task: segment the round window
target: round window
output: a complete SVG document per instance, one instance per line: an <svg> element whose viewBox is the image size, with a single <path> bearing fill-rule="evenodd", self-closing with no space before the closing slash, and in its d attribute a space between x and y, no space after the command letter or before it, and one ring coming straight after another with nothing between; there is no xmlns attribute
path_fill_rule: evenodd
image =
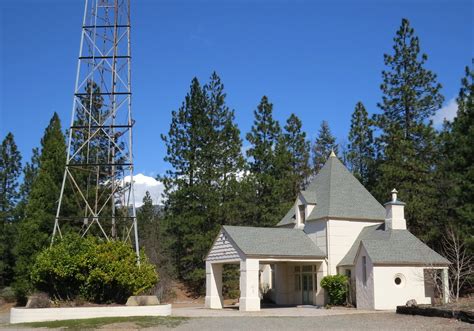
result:
<svg viewBox="0 0 474 331"><path fill-rule="evenodd" d="M394 277L394 282L395 286L400 287L404 287L405 285L405 277L401 274L396 274Z"/></svg>

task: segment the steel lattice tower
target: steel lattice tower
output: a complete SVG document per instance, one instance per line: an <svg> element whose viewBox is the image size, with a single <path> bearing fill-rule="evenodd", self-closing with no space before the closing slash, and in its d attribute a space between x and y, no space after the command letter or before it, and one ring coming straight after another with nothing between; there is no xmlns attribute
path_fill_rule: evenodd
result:
<svg viewBox="0 0 474 331"><path fill-rule="evenodd" d="M56 236L62 236L61 228L75 229L83 235L88 234L98 235L108 240L120 239L134 243L137 256L139 251L133 180L132 128L134 123L131 111L131 59L130 36L130 0L85 0L85 5L70 128L69 127L67 158L52 238L52 243Z"/></svg>

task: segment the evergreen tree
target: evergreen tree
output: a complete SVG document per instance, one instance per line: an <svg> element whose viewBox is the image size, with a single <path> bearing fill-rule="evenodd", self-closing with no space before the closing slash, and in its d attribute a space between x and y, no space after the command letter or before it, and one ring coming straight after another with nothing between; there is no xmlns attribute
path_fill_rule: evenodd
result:
<svg viewBox="0 0 474 331"><path fill-rule="evenodd" d="M433 184L433 171L436 154L435 137L435 132L429 119L437 109L441 108L443 98L439 91L441 86L436 80L436 75L424 67L427 58L426 54L420 55L419 40L407 19L403 19L401 26L394 39L394 55L385 54L384 58L387 69L382 72L383 80L381 87L383 94L382 101L379 105L383 112L375 117L381 133L376 142L378 150L376 187L375 193L380 202L387 200L390 190L395 187L399 190L400 196L407 204L406 216L409 229L416 235L420 236L426 240L431 236L427 231L436 230L434 224L429 224L435 219L436 193Z"/></svg>
<svg viewBox="0 0 474 331"><path fill-rule="evenodd" d="M226 106L224 88L217 74L213 73L209 83L202 88L197 78L193 79L189 92L179 110L172 112L172 120L168 134L162 137L167 147L166 161L172 166L161 179L164 183L165 211L164 223L166 230L167 249L172 252L179 275L194 291L199 292L203 291L205 274L204 258L221 224L226 223L237 223L238 197L239 191L236 186L243 171L243 158L240 151L242 145L239 131L234 122L234 113Z"/></svg>
<svg viewBox="0 0 474 331"><path fill-rule="evenodd" d="M349 134L349 142L347 155L347 159L349 166L356 178L358 178L365 187L369 188L373 182L371 177L373 169L374 159L375 158L373 142L373 134L367 112L362 102L358 102L355 107L351 120L351 126Z"/></svg>
<svg viewBox="0 0 474 331"><path fill-rule="evenodd" d="M313 175L317 175L319 171L323 166L326 162L332 150L337 156L338 152L338 144L336 144L336 138L332 134L330 130L329 125L327 121L323 121L314 144L312 147L313 161Z"/></svg>
<svg viewBox="0 0 474 331"><path fill-rule="evenodd" d="M137 210L137 220L139 228L139 237L140 247L144 250L146 255L151 263L154 264L160 277L158 284L152 289L152 293L158 296L160 300L164 300L171 291L171 283L173 274L173 270L170 258L169 257L169 252L167 252L163 243L164 235L160 220L160 213L158 208L153 203L150 193L147 191L143 199L143 205Z"/></svg>
<svg viewBox="0 0 474 331"><path fill-rule="evenodd" d="M251 145L247 152L250 173L248 179L250 186L249 200L250 215L250 224L257 226L273 226L283 217L291 198L293 188L288 180L291 169L289 166L290 156L286 148L279 123L273 117L273 106L265 95L254 112L255 120L250 132L245 136Z"/></svg>
<svg viewBox="0 0 474 331"><path fill-rule="evenodd" d="M39 166L39 152L38 148L33 148L32 153L31 161L26 163L23 169L23 181L20 186L19 192L20 198L17 208L17 216L18 220L24 219L25 215L25 211L28 200L31 190L32 185L37 175Z"/></svg>
<svg viewBox="0 0 474 331"><path fill-rule="evenodd" d="M12 249L14 241L15 231L15 210L19 196L18 184L19 176L21 172L21 157L16 145L13 134L9 132L0 146L0 258L0 286L9 284L12 280L14 259L13 258Z"/></svg>
<svg viewBox="0 0 474 331"><path fill-rule="evenodd" d="M21 157L17 147L12 133L8 133L0 147L0 219L4 222L9 222L13 221L14 215L14 210L19 198L18 181L21 171Z"/></svg>
<svg viewBox="0 0 474 331"><path fill-rule="evenodd" d="M31 289L29 278L29 272L37 253L42 249L48 245L54 222L66 158L66 148L65 139L61 129L61 124L58 116L55 112L50 122L41 141L41 151L39 159L39 167L38 172L33 181L27 204L26 203L25 218L19 223L18 230L18 238L15 248L16 261L15 272L15 289L20 301L24 300L25 296ZM63 200L64 202L64 208L72 208L69 196L65 196Z"/></svg>
<svg viewBox="0 0 474 331"><path fill-rule="evenodd" d="M461 81L461 88L457 100L458 107L457 114L453 121L445 124L445 129L441 135L442 155L438 169L438 180L440 181L439 198L440 207L442 213L439 219L440 223L446 228L453 227L459 231L463 239L467 239L471 252L474 251L474 210L474 148L473 144L474 138L474 85L473 81L474 77L474 71L467 66L465 76Z"/></svg>
<svg viewBox="0 0 474 331"><path fill-rule="evenodd" d="M306 138L306 133L302 129L302 122L295 114L291 114L286 123L284 130L284 142L290 156L292 197L295 199L299 191L304 189L307 183L311 170L309 164L310 145Z"/></svg>

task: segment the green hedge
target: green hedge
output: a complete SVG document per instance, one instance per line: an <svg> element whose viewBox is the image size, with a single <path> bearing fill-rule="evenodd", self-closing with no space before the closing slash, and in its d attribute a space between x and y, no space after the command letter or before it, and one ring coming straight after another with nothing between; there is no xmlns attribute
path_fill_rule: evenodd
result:
<svg viewBox="0 0 474 331"><path fill-rule="evenodd" d="M130 295L137 295L144 292L154 286L158 280L158 276L153 265L149 263L145 255L141 252L140 265L136 263L136 254L128 243L117 241L104 242L93 238L83 238L72 234L67 236L51 247L46 249L39 254L32 269L31 278L36 289L48 293L52 298L62 300L72 300L79 297L86 300L98 303L124 303Z"/></svg>
<svg viewBox="0 0 474 331"><path fill-rule="evenodd" d="M325 289L327 292L329 300L329 304L334 305L341 305L346 302L346 298L348 291L348 277L343 275L329 275L331 276L326 276L322 279L320 283L321 287Z"/></svg>

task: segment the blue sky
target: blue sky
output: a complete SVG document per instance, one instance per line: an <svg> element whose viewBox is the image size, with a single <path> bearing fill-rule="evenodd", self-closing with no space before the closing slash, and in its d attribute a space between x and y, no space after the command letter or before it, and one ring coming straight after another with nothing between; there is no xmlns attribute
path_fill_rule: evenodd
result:
<svg viewBox="0 0 474 331"><path fill-rule="evenodd" d="M350 116L357 101L361 100L371 113L378 111L376 105L379 100L383 54L391 51L393 37L403 17L408 18L420 38L422 51L429 55L427 67L437 73L447 105L457 94L464 66L470 64L473 53L473 7L471 1L456 0L368 1L240 1L178 1L132 1L133 111L136 122L134 137L135 172L153 176L163 173L167 166L163 160L165 149L159 135L168 131L171 111L180 106L194 76L205 82L213 70L217 71L225 85L228 105L236 111L236 120L244 138L252 125L253 112L262 95L267 95L274 104L275 117L283 123L293 111L301 118L310 138L314 139L322 119L327 121L340 142L346 141L350 123ZM0 0L0 137L12 130L25 161L30 158L32 148L37 145L53 112L58 112L64 125L69 123L83 9L83 0Z"/></svg>

